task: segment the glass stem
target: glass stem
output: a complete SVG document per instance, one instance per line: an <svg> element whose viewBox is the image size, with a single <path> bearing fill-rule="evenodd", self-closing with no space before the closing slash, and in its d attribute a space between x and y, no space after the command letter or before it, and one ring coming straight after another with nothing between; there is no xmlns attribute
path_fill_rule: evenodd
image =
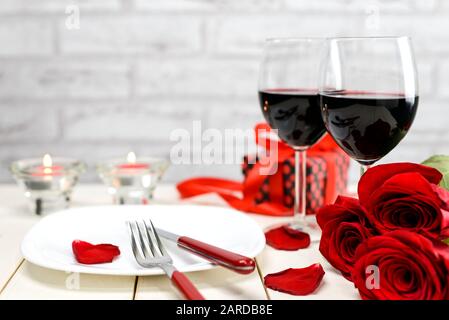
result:
<svg viewBox="0 0 449 320"><path fill-rule="evenodd" d="M307 157L305 149L295 149L295 191L294 214L295 217L300 220L304 220L306 215L306 157Z"/></svg>
<svg viewBox="0 0 449 320"><path fill-rule="evenodd" d="M361 165L360 168L360 177L362 177L367 170L372 166L369 165Z"/></svg>

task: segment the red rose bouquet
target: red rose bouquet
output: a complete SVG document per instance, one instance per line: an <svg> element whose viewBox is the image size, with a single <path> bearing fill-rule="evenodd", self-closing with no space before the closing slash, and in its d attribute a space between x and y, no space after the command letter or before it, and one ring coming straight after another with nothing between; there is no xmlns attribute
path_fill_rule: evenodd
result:
<svg viewBox="0 0 449 320"><path fill-rule="evenodd" d="M322 236L320 244L320 251L325 258L348 279L353 281L363 299L449 299L449 246L441 241L449 238L449 192L438 185L444 176L436 169L423 165L408 163L396 163L376 166L367 171L360 180L358 187L359 200L346 197L339 197L334 204L322 207L317 214L317 220L322 230Z"/></svg>

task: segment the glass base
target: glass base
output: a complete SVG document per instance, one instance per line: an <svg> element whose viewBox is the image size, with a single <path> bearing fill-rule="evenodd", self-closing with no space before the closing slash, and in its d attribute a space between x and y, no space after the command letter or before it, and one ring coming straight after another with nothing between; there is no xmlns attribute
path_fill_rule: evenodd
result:
<svg viewBox="0 0 449 320"><path fill-rule="evenodd" d="M149 203L153 199L153 195L155 188L145 188L125 187L117 188L109 187L108 192L112 197L114 204L119 205L145 205Z"/></svg>
<svg viewBox="0 0 449 320"><path fill-rule="evenodd" d="M304 232L309 234L311 242L316 242L320 241L321 237L321 230L316 221L314 216L312 220L307 217L303 220L298 220L288 223L288 227L295 230Z"/></svg>
<svg viewBox="0 0 449 320"><path fill-rule="evenodd" d="M43 215L65 209L69 208L70 202L70 197L66 196L59 196L61 197L47 198L29 198L29 210L37 215Z"/></svg>
<svg viewBox="0 0 449 320"><path fill-rule="evenodd" d="M113 196L113 203L117 205L145 205L149 203L149 202L152 198L153 197L148 195L144 196L140 196L120 195L115 195L117 196Z"/></svg>

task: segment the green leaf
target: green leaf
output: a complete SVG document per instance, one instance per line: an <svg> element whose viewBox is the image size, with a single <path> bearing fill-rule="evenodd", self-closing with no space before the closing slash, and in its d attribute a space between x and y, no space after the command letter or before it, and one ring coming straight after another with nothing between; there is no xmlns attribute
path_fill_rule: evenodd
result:
<svg viewBox="0 0 449 320"><path fill-rule="evenodd" d="M448 245L449 245L449 238L442 240L442 242Z"/></svg>
<svg viewBox="0 0 449 320"><path fill-rule="evenodd" d="M440 186L445 189L449 191L449 156L443 155L434 155L428 159L423 162L422 164L436 169L442 173L443 177L440 183Z"/></svg>

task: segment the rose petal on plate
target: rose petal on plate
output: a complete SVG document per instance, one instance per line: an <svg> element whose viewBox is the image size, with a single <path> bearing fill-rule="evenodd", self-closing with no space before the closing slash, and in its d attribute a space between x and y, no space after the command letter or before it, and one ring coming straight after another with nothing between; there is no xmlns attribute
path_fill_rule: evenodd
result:
<svg viewBox="0 0 449 320"><path fill-rule="evenodd" d="M276 249L281 250L285 250L292 251L300 249L307 248L310 244L310 238L308 234L303 232L292 229L285 226L281 226L273 229L268 230L265 234L267 244Z"/></svg>
<svg viewBox="0 0 449 320"><path fill-rule="evenodd" d="M271 289L282 292L294 295L307 295L313 293L319 286L324 276L325 272L320 264L317 263L305 268L298 268L294 269L292 268L276 273L266 275L264 279L265 286Z"/></svg>
<svg viewBox="0 0 449 320"><path fill-rule="evenodd" d="M115 257L120 255L119 247L111 244L102 244L94 245L85 241L77 240L72 241L72 250L76 259L79 263L86 264L94 264L107 263L112 262Z"/></svg>

